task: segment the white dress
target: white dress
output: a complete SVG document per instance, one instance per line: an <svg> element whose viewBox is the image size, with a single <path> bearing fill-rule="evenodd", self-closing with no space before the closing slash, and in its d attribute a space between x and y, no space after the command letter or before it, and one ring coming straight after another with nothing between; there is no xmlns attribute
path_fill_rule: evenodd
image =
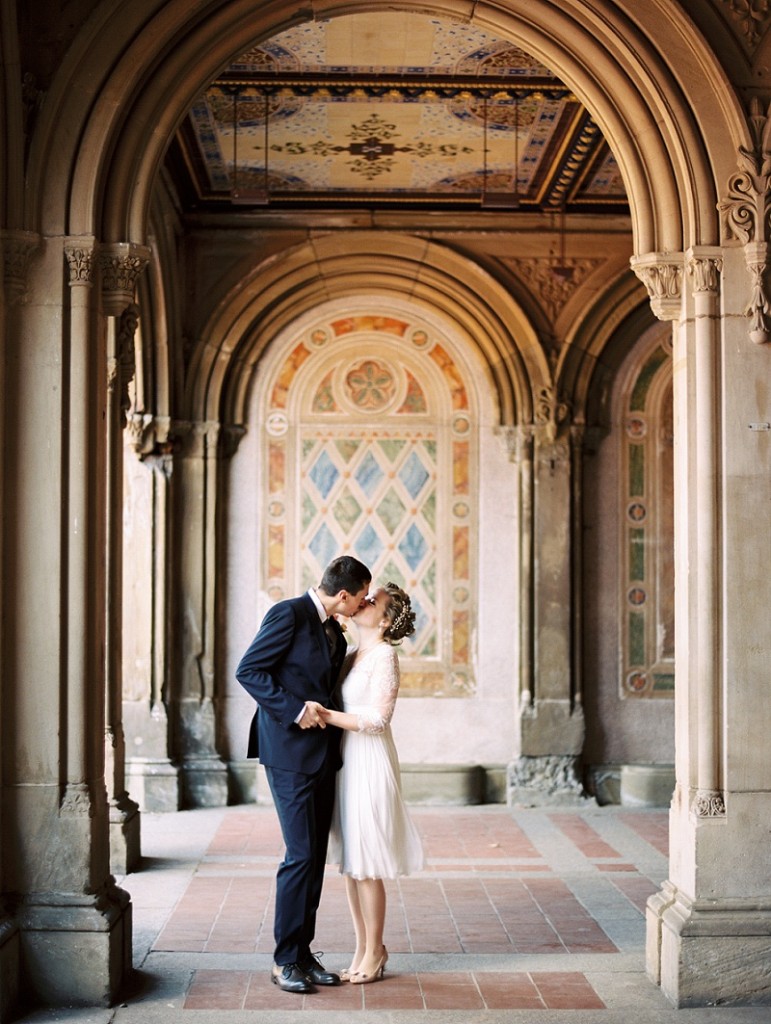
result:
<svg viewBox="0 0 771 1024"><path fill-rule="evenodd" d="M337 774L335 804L328 857L329 863L339 863L341 873L357 879L374 878L394 878L420 870L424 864L423 846L402 799L399 764L390 724L396 701L400 679L398 657L395 649L386 643L379 643L354 666L355 650L347 654L342 673L342 702L344 711L359 716L359 731L344 730L342 740L343 766Z"/></svg>

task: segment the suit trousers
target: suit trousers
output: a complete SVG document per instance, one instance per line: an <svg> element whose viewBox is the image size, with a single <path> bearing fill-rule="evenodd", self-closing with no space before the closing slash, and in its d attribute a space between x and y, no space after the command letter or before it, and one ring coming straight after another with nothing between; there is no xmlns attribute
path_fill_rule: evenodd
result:
<svg viewBox="0 0 771 1024"><path fill-rule="evenodd" d="M332 757L328 756L319 772L312 775L266 766L265 770L276 808L286 849L284 858L277 871L274 928L274 962L279 965L302 963L309 957L315 932L316 916L321 896L335 793L336 772Z"/></svg>

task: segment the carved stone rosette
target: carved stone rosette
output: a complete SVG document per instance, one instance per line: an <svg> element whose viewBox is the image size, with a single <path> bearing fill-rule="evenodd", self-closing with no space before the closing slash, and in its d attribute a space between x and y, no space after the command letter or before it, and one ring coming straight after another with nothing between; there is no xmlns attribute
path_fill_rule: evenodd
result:
<svg viewBox="0 0 771 1024"><path fill-rule="evenodd" d="M119 316L134 299L136 282L149 261L152 252L148 247L130 243L113 243L100 246L98 258L101 272L102 300L104 313L109 316Z"/></svg>
<svg viewBox="0 0 771 1024"><path fill-rule="evenodd" d="M22 300L26 292L28 269L33 255L40 243L40 236L32 232L11 229L0 231L0 250L2 251L5 294L9 305Z"/></svg>
<svg viewBox="0 0 771 1024"><path fill-rule="evenodd" d="M751 151L740 146L738 162L740 169L728 182L728 196L719 205L723 232L726 238L735 238L744 244L745 257L751 280L751 295L746 314L750 321L749 336L754 343L761 344L771 340L770 304L767 279L769 231L769 219L771 212L771 121L761 107L758 98L753 98L748 122L753 142Z"/></svg>
<svg viewBox="0 0 771 1024"><path fill-rule="evenodd" d="M651 253L643 256L634 257L629 261L633 271L647 289L654 314L661 320L677 320L681 312L682 290L682 280L684 264L684 257L682 253Z"/></svg>

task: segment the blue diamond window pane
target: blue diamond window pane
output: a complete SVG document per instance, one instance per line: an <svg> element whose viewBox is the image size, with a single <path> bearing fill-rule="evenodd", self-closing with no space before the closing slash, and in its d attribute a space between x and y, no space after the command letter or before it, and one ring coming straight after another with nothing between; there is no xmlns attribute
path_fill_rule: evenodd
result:
<svg viewBox="0 0 771 1024"><path fill-rule="evenodd" d="M308 474L323 498L327 497L339 476L339 472L325 451L323 451Z"/></svg>
<svg viewBox="0 0 771 1024"><path fill-rule="evenodd" d="M338 554L337 547L337 541L327 526L323 524L314 535L309 545L310 549L320 566L324 567Z"/></svg>
<svg viewBox="0 0 771 1024"><path fill-rule="evenodd" d="M400 552L411 569L415 571L427 552L428 547L422 535L413 523L398 546Z"/></svg>
<svg viewBox="0 0 771 1024"><path fill-rule="evenodd" d="M354 550L357 557L366 564L371 567L379 558L383 550L383 544L375 531L370 524L367 524L354 545Z"/></svg>
<svg viewBox="0 0 771 1024"><path fill-rule="evenodd" d="M415 635L418 636L422 633L429 620L421 605L418 601L414 601L410 604L412 609L415 614Z"/></svg>
<svg viewBox="0 0 771 1024"><path fill-rule="evenodd" d="M407 461L399 472L399 477L407 491L413 499L418 496L430 474L417 456L413 450Z"/></svg>
<svg viewBox="0 0 771 1024"><path fill-rule="evenodd" d="M357 482L367 496L371 497L377 487L383 476L383 472L371 452L368 452L355 474L355 478Z"/></svg>

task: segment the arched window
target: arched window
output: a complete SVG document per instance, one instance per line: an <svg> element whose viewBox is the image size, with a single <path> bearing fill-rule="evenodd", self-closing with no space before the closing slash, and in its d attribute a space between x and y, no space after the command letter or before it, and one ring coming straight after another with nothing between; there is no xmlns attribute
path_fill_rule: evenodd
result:
<svg viewBox="0 0 771 1024"><path fill-rule="evenodd" d="M388 314L369 307L324 315L302 325L267 361L260 394L260 419L264 427L262 445L262 506L266 511L260 537L261 589L274 601L317 583L328 560L342 553L352 553L371 568L374 580L394 580L410 592L416 614L416 634L403 644L402 683L403 693L469 695L475 691L473 660L476 525L477 431L472 392L466 383L467 373L448 339L434 326L410 315Z"/></svg>

